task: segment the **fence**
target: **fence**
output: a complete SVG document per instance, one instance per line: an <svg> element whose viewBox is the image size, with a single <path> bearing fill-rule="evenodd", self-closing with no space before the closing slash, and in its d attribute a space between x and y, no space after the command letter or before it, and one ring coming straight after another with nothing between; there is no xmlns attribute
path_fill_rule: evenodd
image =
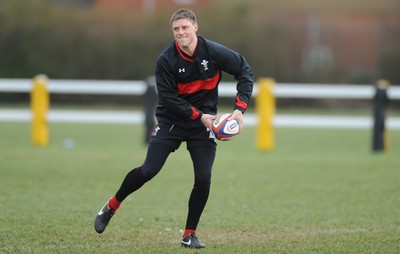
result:
<svg viewBox="0 0 400 254"><path fill-rule="evenodd" d="M287 83L276 83L274 94L278 98L322 98L331 99L335 98L342 99L370 99L373 97L375 90L373 85L350 85L314 84L309 84L303 83L299 84ZM80 94L99 94L122 95L142 95L146 90L146 81L119 81L97 80L63 80L51 79L48 85L49 93ZM0 92L16 92L29 93L32 88L32 80L28 79L0 79ZM233 97L236 95L235 84L230 82L221 82L219 86L219 95L223 97ZM400 86L391 86L387 92L391 100L400 100ZM253 95L257 94L257 86L255 86Z"/></svg>
<svg viewBox="0 0 400 254"><path fill-rule="evenodd" d="M372 99L376 88L372 85L343 85L321 84L303 84L277 83L274 89L274 93L277 98L297 98L340 99ZM51 94L98 94L121 95L135 95L139 96L144 94L147 88L145 81L122 81L88 80L63 80L51 79L48 85L48 89ZM332 128L361 128L368 129L372 128L373 122L372 117L352 116L290 115L277 114L274 119L274 125L278 127ZM87 111L55 110L50 109L48 120L51 122L76 122L99 123L144 123L144 112ZM0 79L0 92L7 93L30 93L32 86L32 80L28 79ZM0 109L0 121L31 121L31 114L29 109L3 109ZM221 82L219 89L219 95L222 97L234 97L236 94L236 87L234 83L225 82ZM388 95L391 100L400 100L400 86L391 86L388 90ZM400 130L400 118L396 117L389 117L387 120L387 129L393 129ZM250 114L246 114L246 125L257 125L257 116ZM253 95L257 95L257 86L255 86Z"/></svg>

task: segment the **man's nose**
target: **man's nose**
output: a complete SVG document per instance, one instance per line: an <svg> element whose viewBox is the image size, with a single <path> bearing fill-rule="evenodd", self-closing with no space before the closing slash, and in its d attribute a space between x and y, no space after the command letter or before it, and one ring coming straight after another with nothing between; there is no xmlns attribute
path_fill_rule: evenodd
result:
<svg viewBox="0 0 400 254"><path fill-rule="evenodd" d="M181 28L178 29L178 34L183 34L184 30Z"/></svg>

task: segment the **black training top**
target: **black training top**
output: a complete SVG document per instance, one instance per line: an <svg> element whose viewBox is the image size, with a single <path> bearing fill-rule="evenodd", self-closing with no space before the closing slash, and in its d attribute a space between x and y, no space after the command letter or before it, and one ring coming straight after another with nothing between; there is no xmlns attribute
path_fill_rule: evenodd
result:
<svg viewBox="0 0 400 254"><path fill-rule="evenodd" d="M159 98L159 104L156 110L156 115L158 122L164 122L186 127L198 127L203 125L200 120L203 113L212 114L217 114L218 94L218 85L221 79L221 70L234 76L237 81L237 93L234 108L245 112L252 94L253 84L253 71L244 58L238 53L218 43L199 37L198 41L194 54L190 56L181 51L176 41L172 43L158 56L156 71L156 81Z"/></svg>

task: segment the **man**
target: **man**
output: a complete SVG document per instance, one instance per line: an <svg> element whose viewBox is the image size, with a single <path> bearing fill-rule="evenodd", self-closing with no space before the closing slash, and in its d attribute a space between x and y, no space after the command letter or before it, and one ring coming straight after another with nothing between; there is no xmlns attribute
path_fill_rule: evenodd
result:
<svg viewBox="0 0 400 254"><path fill-rule="evenodd" d="M159 104L156 110L158 124L154 131L150 140L146 157L143 164L128 173L115 195L107 201L96 217L94 225L96 232L101 233L105 230L111 218L118 209L122 201L129 195L140 188L160 171L170 153L178 149L181 143L185 141L193 163L195 180L188 204L188 213L181 246L192 248L205 248L204 244L199 241L195 233L202 213L208 199L210 189L212 166L215 158L216 148L216 141L210 130L217 113L218 87L221 77L221 71L233 75L237 82L237 94L231 119L237 119L240 131L243 129L243 114L250 100L253 86L253 74L252 70L244 58L239 54L218 43L197 36L198 24L194 13L186 9L180 9L173 14L170 21L175 41L168 46L158 57L156 71L156 81L159 97Z"/></svg>

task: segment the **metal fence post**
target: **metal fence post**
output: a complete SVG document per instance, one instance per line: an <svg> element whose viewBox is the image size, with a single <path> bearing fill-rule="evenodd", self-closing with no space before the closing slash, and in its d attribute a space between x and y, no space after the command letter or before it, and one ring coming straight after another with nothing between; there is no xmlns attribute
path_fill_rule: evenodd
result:
<svg viewBox="0 0 400 254"><path fill-rule="evenodd" d="M373 127L373 146L372 148L374 152L388 151L388 134L386 128L385 122L386 116L386 111L389 100L387 93L387 90L389 86L389 82L385 80L378 80L375 88L375 94L373 100L374 105L373 108L373 116L374 120Z"/></svg>

